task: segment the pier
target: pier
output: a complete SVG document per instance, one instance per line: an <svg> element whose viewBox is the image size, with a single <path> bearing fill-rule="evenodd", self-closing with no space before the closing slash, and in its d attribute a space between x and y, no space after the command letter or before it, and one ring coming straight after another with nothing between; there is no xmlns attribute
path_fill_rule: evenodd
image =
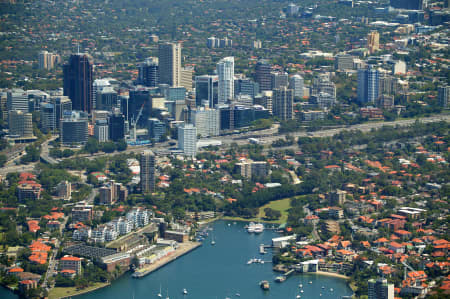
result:
<svg viewBox="0 0 450 299"><path fill-rule="evenodd" d="M294 271L295 273L295 269L292 269L287 272L283 274L286 278L290 276Z"/></svg>
<svg viewBox="0 0 450 299"><path fill-rule="evenodd" d="M260 254L264 254L267 253L266 249L269 249L273 247L270 245L268 245L260 244L259 251Z"/></svg>

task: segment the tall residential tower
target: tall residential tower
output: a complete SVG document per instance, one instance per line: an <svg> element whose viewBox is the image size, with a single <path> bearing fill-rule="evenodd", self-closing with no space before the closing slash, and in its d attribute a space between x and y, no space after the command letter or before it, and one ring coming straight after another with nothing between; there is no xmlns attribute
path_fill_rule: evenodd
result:
<svg viewBox="0 0 450 299"><path fill-rule="evenodd" d="M234 99L234 57L226 57L222 59L217 63L218 85L218 104L224 104L229 102Z"/></svg>
<svg viewBox="0 0 450 299"><path fill-rule="evenodd" d="M175 87L180 86L181 82L181 44L177 43L164 43L159 45L158 57L159 61L159 82L165 84Z"/></svg>

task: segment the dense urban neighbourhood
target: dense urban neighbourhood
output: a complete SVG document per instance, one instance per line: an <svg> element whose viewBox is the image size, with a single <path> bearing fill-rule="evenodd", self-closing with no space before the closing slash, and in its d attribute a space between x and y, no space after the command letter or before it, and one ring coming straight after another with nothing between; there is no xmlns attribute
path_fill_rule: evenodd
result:
<svg viewBox="0 0 450 299"><path fill-rule="evenodd" d="M24 1L8 0L0 2L0 132L0 283L26 298L71 296L106 286L129 270L138 278L201 245L204 223L220 218L276 224L281 236L272 240L274 270L286 273L325 272L347 277L355 298L446 298L450 296L448 215L449 203L449 54L448 41L450 14L448 1L397 0L241 1L82 1Z"/></svg>

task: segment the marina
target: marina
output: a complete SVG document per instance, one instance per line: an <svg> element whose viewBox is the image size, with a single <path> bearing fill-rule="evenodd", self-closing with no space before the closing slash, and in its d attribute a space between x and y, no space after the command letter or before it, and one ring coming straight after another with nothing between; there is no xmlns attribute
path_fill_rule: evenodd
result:
<svg viewBox="0 0 450 299"><path fill-rule="evenodd" d="M139 279L131 279L131 275L127 274L113 282L111 286L77 297L83 299L133 298L130 290L134 290L134 299L147 298L156 298L162 285L162 298L166 298L167 288L171 299L236 298L271 298L275 299L294 298L299 294L303 298L311 298L318 297L328 299L334 299L353 294L344 279L313 274L297 275L293 273L283 283L275 283L275 278L281 274L272 271L272 263L257 264L247 265L248 260L258 255L260 244L271 244L271 240L279 236L274 230L266 230L259 234L248 234L243 222L218 221L209 225L214 230L205 230L204 244L196 249L157 269L148 275ZM259 282L266 280L269 284L269 290L265 291L261 289ZM273 253L269 249L264 257L264 261L271 261ZM213 235L217 245L210 245ZM303 285L303 293L300 293L299 284ZM327 286L326 290L320 289L323 285ZM187 294L183 293L186 288ZM334 291L330 292L331 287Z"/></svg>
<svg viewBox="0 0 450 299"><path fill-rule="evenodd" d="M125 275L114 281L108 286L98 290L75 297L79 299L101 299L118 298L129 299L166 298L168 293L171 299L243 298L251 299L258 298L276 299L295 298L299 295L303 298L339 299L343 296L350 296L352 292L344 279L320 274L298 274L292 273L283 283L276 283L275 278L282 275L271 270L274 264L270 263L246 265L248 260L258 255L260 244L271 244L271 240L280 236L273 230L265 230L260 234L248 234L242 222L218 221L210 225L214 231L209 230L202 245L186 254L175 257L138 279L133 279L130 273ZM5 289L0 289L0 298L18 298ZM265 291L260 288L259 283L265 280L269 283L269 290ZM264 257L264 261L271 261L273 252L269 249ZM213 231L216 245L210 245ZM160 293L161 297L156 296Z"/></svg>

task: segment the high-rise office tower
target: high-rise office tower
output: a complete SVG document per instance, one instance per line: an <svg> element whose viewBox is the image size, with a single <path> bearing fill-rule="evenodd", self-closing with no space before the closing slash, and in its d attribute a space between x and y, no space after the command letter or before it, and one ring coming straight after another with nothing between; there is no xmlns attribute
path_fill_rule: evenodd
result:
<svg viewBox="0 0 450 299"><path fill-rule="evenodd" d="M84 144L87 142L88 136L88 113L81 111L65 111L63 115L63 119L61 121L61 142L63 145Z"/></svg>
<svg viewBox="0 0 450 299"><path fill-rule="evenodd" d="M387 280L385 279L380 278L375 281L374 279L370 279L368 282L368 298L371 299L394 299L394 284L388 284Z"/></svg>
<svg viewBox="0 0 450 299"><path fill-rule="evenodd" d="M277 72L273 72L275 73L271 73L271 83L272 89L278 89L282 87L287 87L289 83L288 80L288 75L287 73Z"/></svg>
<svg viewBox="0 0 450 299"><path fill-rule="evenodd" d="M195 76L195 85L196 107L204 105L206 102L210 108L214 108L218 103L218 76L202 75L204 76Z"/></svg>
<svg viewBox="0 0 450 299"><path fill-rule="evenodd" d="M251 97L253 99L258 93L259 95L259 84L247 78L240 78L235 80L235 96L242 95L247 95Z"/></svg>
<svg viewBox="0 0 450 299"><path fill-rule="evenodd" d="M358 70L357 93L358 101L362 103L375 103L379 96L379 71L372 66L370 66L366 69L362 69Z"/></svg>
<svg viewBox="0 0 450 299"><path fill-rule="evenodd" d="M313 83L311 94L311 96L318 95L321 93L326 93L334 97L336 97L336 88L335 84L331 81L329 75L325 74L321 74L318 78L314 78Z"/></svg>
<svg viewBox="0 0 450 299"><path fill-rule="evenodd" d="M178 127L178 148L183 151L184 155L189 156L194 156L196 155L197 147L196 148L197 140L197 128L195 127L191 124L185 124Z"/></svg>
<svg viewBox="0 0 450 299"><path fill-rule="evenodd" d="M108 88L112 88L112 84L111 84L109 79L97 79L93 81L93 104L92 109L100 109L97 104L99 96L103 89Z"/></svg>
<svg viewBox="0 0 450 299"><path fill-rule="evenodd" d="M138 125L142 127L146 125L147 119L151 116L152 108L152 103L151 99L152 95L152 89L148 88L138 88L129 91L128 108L128 113L127 118L130 124L136 120L142 107L142 113Z"/></svg>
<svg viewBox="0 0 450 299"><path fill-rule="evenodd" d="M32 114L27 112L23 112L19 110L10 110L8 119L9 129L9 135L13 136L24 137L33 137Z"/></svg>
<svg viewBox="0 0 450 299"><path fill-rule="evenodd" d="M159 66L157 58L149 57L142 63L138 65L138 84L141 84L148 87L156 87L159 83Z"/></svg>
<svg viewBox="0 0 450 299"><path fill-rule="evenodd" d="M293 90L295 99L296 98L303 98L303 95L304 81L303 77L297 74L291 77L289 81L289 88Z"/></svg>
<svg viewBox="0 0 450 299"><path fill-rule="evenodd" d="M219 110L213 109L205 109L200 107L190 111L190 120L193 125L197 128L197 134L203 137L208 136L218 136L220 129L220 114Z"/></svg>
<svg viewBox="0 0 450 299"><path fill-rule="evenodd" d="M119 105L118 102L118 95L116 91L111 87L106 87L99 91L96 95L96 110L102 110L111 111Z"/></svg>
<svg viewBox="0 0 450 299"><path fill-rule="evenodd" d="M105 142L109 140L109 128L108 123L106 120L102 119L98 119L95 121L94 130L94 135L96 139L100 142Z"/></svg>
<svg viewBox="0 0 450 299"><path fill-rule="evenodd" d="M7 103L6 101L7 109L8 111L15 110L19 110L23 112L30 112L30 103L27 92L23 90L19 89L13 89L12 91L8 91L7 94Z"/></svg>
<svg viewBox="0 0 450 299"><path fill-rule="evenodd" d="M421 10L425 8L427 3L427 1L425 0L390 0L390 6L394 8L400 9L417 10Z"/></svg>
<svg viewBox="0 0 450 299"><path fill-rule="evenodd" d="M124 115L120 113L121 112L117 109L108 117L109 131L109 139L113 141L118 141L124 139L125 133L125 119Z"/></svg>
<svg viewBox="0 0 450 299"><path fill-rule="evenodd" d="M379 78L379 95L384 94L391 95L396 95L400 88L399 83L399 79L385 73L380 73Z"/></svg>
<svg viewBox="0 0 450 299"><path fill-rule="evenodd" d="M378 32L376 31L372 31L368 34L367 39L367 43L369 51L371 54L379 50L379 38L380 36Z"/></svg>
<svg viewBox="0 0 450 299"><path fill-rule="evenodd" d="M293 100L294 96L293 94L293 90L286 87L283 87L279 89L274 89L273 92L272 107L273 115L277 117L281 120L288 120L293 118Z"/></svg>
<svg viewBox="0 0 450 299"><path fill-rule="evenodd" d="M50 99L51 102L54 106L54 110L55 114L54 119L55 117L55 128L60 131L61 126L60 126L64 111L72 111L72 103L70 99L66 96L60 96L58 97L54 97Z"/></svg>
<svg viewBox="0 0 450 299"><path fill-rule="evenodd" d="M354 67L354 61L353 56L352 56L349 54L339 54L335 56L335 69L340 70L352 70Z"/></svg>
<svg viewBox="0 0 450 299"><path fill-rule="evenodd" d="M165 135L166 131L166 125L158 119L156 118L151 118L149 119L148 120L148 134L149 140L151 140L155 142L160 142L162 137Z"/></svg>
<svg viewBox="0 0 450 299"><path fill-rule="evenodd" d="M265 91L272 90L271 71L271 65L265 60L261 60L257 62L255 69L255 80L259 85L260 92L261 91Z"/></svg>
<svg viewBox="0 0 450 299"><path fill-rule="evenodd" d="M42 129L46 132L50 132L55 130L56 128L56 121L55 117L56 117L55 109L55 105L51 103L41 103L40 112L41 123Z"/></svg>
<svg viewBox="0 0 450 299"><path fill-rule="evenodd" d="M230 102L234 99L234 57L225 57L218 62L216 67L218 76L218 100L219 104L222 104Z"/></svg>
<svg viewBox="0 0 450 299"><path fill-rule="evenodd" d="M439 87L438 88L438 101L441 107L445 108L449 108L448 107L450 96L450 86L441 86Z"/></svg>
<svg viewBox="0 0 450 299"><path fill-rule="evenodd" d="M180 86L184 87L188 92L192 91L193 87L192 85L193 81L192 79L194 72L194 68L192 67L185 67L181 69L181 73Z"/></svg>
<svg viewBox="0 0 450 299"><path fill-rule="evenodd" d="M181 85L181 44L177 43L165 43L159 45L158 60L159 58L159 82L165 84L176 87Z"/></svg>
<svg viewBox="0 0 450 299"><path fill-rule="evenodd" d="M152 192L155 190L155 156L153 152L149 150L145 150L141 155L140 162L140 179L141 191L145 193Z"/></svg>
<svg viewBox="0 0 450 299"><path fill-rule="evenodd" d="M63 66L63 77L64 95L69 97L72 101L72 105L73 109L90 113L93 108L93 67L92 62L87 54L74 54L70 56L68 64Z"/></svg>

